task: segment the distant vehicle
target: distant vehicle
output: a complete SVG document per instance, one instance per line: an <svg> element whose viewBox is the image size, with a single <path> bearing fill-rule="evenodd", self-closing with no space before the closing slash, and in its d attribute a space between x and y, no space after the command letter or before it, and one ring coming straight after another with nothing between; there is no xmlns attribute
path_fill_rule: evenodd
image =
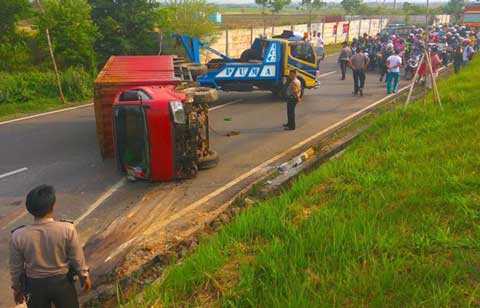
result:
<svg viewBox="0 0 480 308"><path fill-rule="evenodd" d="M406 38L410 32L410 27L404 24L388 24L381 32L382 35L387 34L391 34L396 33L402 38Z"/></svg>
<svg viewBox="0 0 480 308"><path fill-rule="evenodd" d="M465 5L464 12L464 25L468 27L480 27L480 3L468 3L470 4Z"/></svg>
<svg viewBox="0 0 480 308"><path fill-rule="evenodd" d="M197 39L183 34L175 35L182 44L190 61L200 64L200 47L210 51L221 58L213 59L207 63L204 72L195 76L196 82L203 86L225 91L241 91L268 90L280 97L290 70L297 69L302 88L302 95L304 89L315 88L318 84L316 76L319 69L320 62L311 43L300 36L291 31L284 31L283 35L276 36L271 39L263 38L256 38L250 48L243 51L239 59L233 59L208 46Z"/></svg>

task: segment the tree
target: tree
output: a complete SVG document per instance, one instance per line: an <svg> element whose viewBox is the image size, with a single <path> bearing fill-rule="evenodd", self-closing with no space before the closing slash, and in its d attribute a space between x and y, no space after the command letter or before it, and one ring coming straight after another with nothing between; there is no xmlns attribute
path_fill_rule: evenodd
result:
<svg viewBox="0 0 480 308"><path fill-rule="evenodd" d="M169 24L171 31L176 33L187 34L200 39L208 43L213 39L213 35L216 31L216 24L212 21L208 19L212 14L219 11L219 9L217 5L209 3L205 0L183 0L177 3L170 3L166 9L170 12L173 12L174 17L163 21L166 25Z"/></svg>
<svg viewBox="0 0 480 308"><path fill-rule="evenodd" d="M2 42L9 41L15 41L16 37L16 30L18 21L23 18L29 15L32 7L28 0L0 0L0 39Z"/></svg>
<svg viewBox="0 0 480 308"><path fill-rule="evenodd" d="M269 7L271 11L272 21L272 34L273 36L274 28L274 17L275 13L279 13L285 6L290 4L291 2L291 0L269 0L268 3L268 7Z"/></svg>
<svg viewBox="0 0 480 308"><path fill-rule="evenodd" d="M260 6L262 10L262 16L264 29L263 34L264 36L266 33L266 9L268 8L269 0L255 0L256 5Z"/></svg>
<svg viewBox="0 0 480 308"><path fill-rule="evenodd" d="M364 0L342 0L341 3L341 4L344 9L348 14L352 14L356 12L360 7L363 1Z"/></svg>
<svg viewBox="0 0 480 308"><path fill-rule="evenodd" d="M449 2L444 6L443 11L448 14L452 15L453 19L452 21L456 23L460 23L462 18L465 1L463 0L449 0Z"/></svg>
<svg viewBox="0 0 480 308"><path fill-rule="evenodd" d="M313 11L317 9L319 9L325 6L326 6L326 2L323 0L302 0L301 3L302 6L307 10L308 16L308 29L311 33L312 16Z"/></svg>
<svg viewBox="0 0 480 308"><path fill-rule="evenodd" d="M402 7L402 11L403 9L405 15L421 15L425 13L425 6L418 5L416 4L412 4L408 2L404 2Z"/></svg>
<svg viewBox="0 0 480 308"><path fill-rule="evenodd" d="M51 37L52 46L58 65L62 70L68 67L81 66L88 71L95 72L95 55L93 47L95 39L98 37L98 32L91 19L90 14L90 7L85 0L47 0L43 2L43 9L44 13L39 16L39 31L40 44L45 49L47 48L46 43L49 39L45 38L47 28Z"/></svg>
<svg viewBox="0 0 480 308"><path fill-rule="evenodd" d="M153 31L157 23L158 16L154 9L158 7L158 2L154 0L89 0L92 9L91 14L94 23L97 27L102 37L96 40L94 46L97 56L99 65L103 65L111 55L127 55L156 54L158 47L158 35Z"/></svg>

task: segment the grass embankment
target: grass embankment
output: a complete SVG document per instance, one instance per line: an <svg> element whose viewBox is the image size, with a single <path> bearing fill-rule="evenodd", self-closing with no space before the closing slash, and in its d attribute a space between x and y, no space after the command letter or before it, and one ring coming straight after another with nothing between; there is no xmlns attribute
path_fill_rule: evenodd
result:
<svg viewBox="0 0 480 308"><path fill-rule="evenodd" d="M404 114L400 108L380 115L368 130L352 143L341 157L326 163L307 175L301 176L290 189L278 196L246 209L220 231L204 239L193 253L180 263L167 268L161 281L148 286L138 298L127 305L131 307L170 306L291 307L346 306L353 307L466 306L479 306L480 286L480 144L479 139L480 117L480 81L476 78L480 62L480 57L461 73L438 82L445 109L441 111L438 105L417 103L410 105Z"/></svg>

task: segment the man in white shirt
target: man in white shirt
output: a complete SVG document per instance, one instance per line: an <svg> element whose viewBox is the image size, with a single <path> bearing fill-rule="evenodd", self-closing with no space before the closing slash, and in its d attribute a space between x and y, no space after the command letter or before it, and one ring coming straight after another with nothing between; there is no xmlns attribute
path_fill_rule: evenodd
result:
<svg viewBox="0 0 480 308"><path fill-rule="evenodd" d="M316 52L318 59L323 60L324 60L325 56L324 50L324 46L322 37L321 33L317 33L316 51Z"/></svg>
<svg viewBox="0 0 480 308"><path fill-rule="evenodd" d="M401 50L397 49L396 49L394 54L388 57L386 62L387 66L387 73L386 80L387 94L396 93L398 88L398 83L400 71L400 67L402 64L402 58L400 55ZM392 84L393 82L393 86L392 88Z"/></svg>

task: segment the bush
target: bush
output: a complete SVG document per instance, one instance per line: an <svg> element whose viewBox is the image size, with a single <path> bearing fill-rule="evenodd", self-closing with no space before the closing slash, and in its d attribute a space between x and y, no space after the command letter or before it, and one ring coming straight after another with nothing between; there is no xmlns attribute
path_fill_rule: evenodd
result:
<svg viewBox="0 0 480 308"><path fill-rule="evenodd" d="M32 63L31 55L31 51L27 44L23 42L10 43L6 42L4 43L0 43L0 70L5 71L21 70L31 65Z"/></svg>
<svg viewBox="0 0 480 308"><path fill-rule="evenodd" d="M58 93L55 76L53 72L32 71L28 72L8 73L0 72L0 103L21 103L40 98L54 98L58 97ZM70 68L61 73L63 91L66 99L70 101L88 99L92 94L92 80L89 74L81 68Z"/></svg>

